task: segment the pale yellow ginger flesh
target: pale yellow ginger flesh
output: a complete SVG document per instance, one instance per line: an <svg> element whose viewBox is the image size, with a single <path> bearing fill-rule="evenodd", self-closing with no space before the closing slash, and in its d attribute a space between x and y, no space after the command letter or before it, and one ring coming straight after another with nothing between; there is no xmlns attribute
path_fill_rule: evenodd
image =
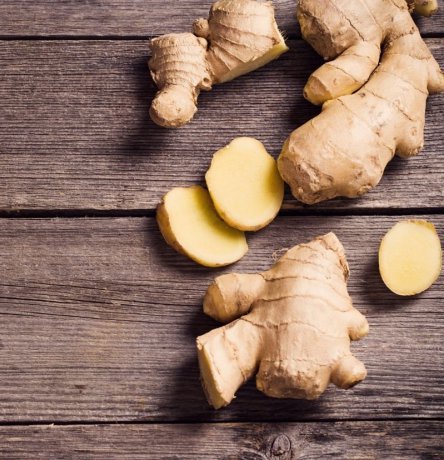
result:
<svg viewBox="0 0 444 460"><path fill-rule="evenodd" d="M207 190L199 186L190 187L176 187L166 194L157 209L157 221L162 234L168 244L181 253L186 255L199 264L210 267L224 266L233 263L243 257L248 249L244 233L227 225L217 214Z"/></svg>
<svg viewBox="0 0 444 460"><path fill-rule="evenodd" d="M284 193L284 183L279 174L275 160L266 150L263 144L254 138L242 137L235 139L229 144L215 153L212 160L211 165L205 176L208 189L218 213L229 225L237 229L253 231L258 230L269 224L276 216L282 204Z"/></svg>
<svg viewBox="0 0 444 460"><path fill-rule="evenodd" d="M305 244L300 244L287 251L270 270L257 274L228 274L217 277L208 289L204 299L204 312L213 318L229 324L211 331L197 338L197 349L203 387L209 403L216 408L226 406L231 402L240 386L255 375L257 388L269 396L280 398L316 399L324 392L330 382L341 388L350 388L365 378L366 370L363 364L350 353L350 341L359 339L367 334L369 328L366 318L354 308L347 290L349 271L342 245L332 232Z"/></svg>
<svg viewBox="0 0 444 460"><path fill-rule="evenodd" d="M404 296L414 295L422 292L429 288L439 277L442 267L442 253L440 239L433 224L424 220L407 220L399 222L384 236L379 249L379 268L382 279L389 289L396 294Z"/></svg>
<svg viewBox="0 0 444 460"><path fill-rule="evenodd" d="M178 33L165 35L151 40L150 45L152 56L148 63L152 77L159 89L151 105L150 115L154 122L165 127L179 127L190 121L197 110L197 99L201 90L211 90L212 85L225 82L252 71L277 58L288 49L275 21L272 3L253 0L219 0L212 5L208 19L197 19L193 25L193 33Z"/></svg>
<svg viewBox="0 0 444 460"><path fill-rule="evenodd" d="M417 13L423 16L427 17L433 15L438 9L438 0L408 0L409 5L411 9L412 9Z"/></svg>
<svg viewBox="0 0 444 460"><path fill-rule="evenodd" d="M316 104L324 104L320 114L294 131L285 142L278 163L281 176L290 185L293 195L302 202L312 204L339 196L356 197L366 193L378 184L388 163L396 153L402 157L409 157L418 153L423 146L426 101L429 93L444 92L444 77L437 63L428 49L414 23L405 0L299 0L297 14L303 36L319 54L329 61L311 75L304 89L305 98Z"/></svg>

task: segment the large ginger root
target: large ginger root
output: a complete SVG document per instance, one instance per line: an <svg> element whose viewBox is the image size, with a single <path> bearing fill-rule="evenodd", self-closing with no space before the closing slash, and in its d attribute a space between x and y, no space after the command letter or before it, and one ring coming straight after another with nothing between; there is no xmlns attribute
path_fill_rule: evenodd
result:
<svg viewBox="0 0 444 460"><path fill-rule="evenodd" d="M384 236L379 249L379 268L382 279L388 288L396 294L406 296L418 294L429 288L439 277L442 267L442 253L440 239L433 224L423 220L408 220L399 222Z"/></svg>
<svg viewBox="0 0 444 460"><path fill-rule="evenodd" d="M252 71L277 58L288 49L275 21L272 3L253 0L219 0L212 5L208 20L202 19L195 21L192 33L168 34L152 40L150 44L152 55L149 64L152 77L159 89L151 105L150 115L154 122L165 127L179 127L190 121L197 110L197 99L201 90L210 90L213 84L225 82Z"/></svg>
<svg viewBox="0 0 444 460"><path fill-rule="evenodd" d="M363 364L350 353L350 339L356 340L368 334L368 324L366 318L353 307L346 287L349 271L342 245L332 232L311 242L293 247L269 270L260 274L231 274L219 276L208 289L204 301L204 311L214 319L224 322L234 321L197 338L198 356L203 386L209 403L216 408L228 405L232 400L238 388L255 374L257 388L269 396L281 398L299 398L314 399L320 396L331 381L340 388L349 388L366 378L366 370Z"/></svg>
<svg viewBox="0 0 444 460"><path fill-rule="evenodd" d="M168 244L181 253L186 255L199 264L210 267L216 267L231 264L243 257L248 249L244 233L227 225L217 214L208 192L200 186L178 187L173 189L164 196L162 202L157 209L157 221L162 234Z"/></svg>
<svg viewBox="0 0 444 460"><path fill-rule="evenodd" d="M284 193L284 184L278 172L276 161L266 150L263 144L254 138L242 137L235 139L214 154L210 167L205 176L208 189L216 209L220 216L232 227L246 231L256 231L269 224L277 215L282 204Z"/></svg>
<svg viewBox="0 0 444 460"><path fill-rule="evenodd" d="M427 94L444 91L444 77L437 63L423 41L411 17L405 0L300 0L297 12L303 36L319 54L329 61L311 75L304 90L305 98L316 104L323 104L322 113L294 131L286 141L278 162L279 171L284 180L290 185L293 195L302 202L310 204L340 196L357 197L367 192L378 184L385 168L396 152L401 158L417 154L422 147ZM383 48L382 60L378 66L382 44Z"/></svg>

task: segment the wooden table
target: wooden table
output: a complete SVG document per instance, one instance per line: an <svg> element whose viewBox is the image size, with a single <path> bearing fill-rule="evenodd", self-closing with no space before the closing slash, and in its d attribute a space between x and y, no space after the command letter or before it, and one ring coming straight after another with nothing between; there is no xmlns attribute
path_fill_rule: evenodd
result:
<svg viewBox="0 0 444 460"><path fill-rule="evenodd" d="M332 230L343 240L351 268L350 291L356 307L368 317L372 333L352 349L368 368L368 378L349 392L330 388L320 400L312 402L268 399L248 383L229 407L216 412L209 408L200 387L194 339L217 325L202 313L202 297L213 276L233 270L205 270L172 251L162 240L154 219L155 207L162 195L173 186L201 183L213 152L238 135L256 136L276 156L287 134L318 112L301 95L305 79L322 62L301 39L294 16L294 0L276 0L277 20L289 39L290 52L274 63L200 97L199 111L193 122L181 130L163 130L149 121L148 108L155 89L147 73L148 37L162 33L188 30L193 19L207 14L210 0L57 0L2 0L0 4L0 417L0 458L27 458L152 458L209 459L213 458L272 459L307 458L437 458L444 455L444 277L422 295L404 299L391 294L382 283L377 270L377 250L381 238L395 221L411 217L429 218L444 236L444 96L432 96L428 103L425 149L416 157L406 161L395 158L378 188L359 200L340 199L306 208L287 195L282 214L266 229L249 237L250 251L234 268L240 271L264 270L273 262L273 252ZM436 58L444 65L444 9L432 19L418 21Z"/></svg>

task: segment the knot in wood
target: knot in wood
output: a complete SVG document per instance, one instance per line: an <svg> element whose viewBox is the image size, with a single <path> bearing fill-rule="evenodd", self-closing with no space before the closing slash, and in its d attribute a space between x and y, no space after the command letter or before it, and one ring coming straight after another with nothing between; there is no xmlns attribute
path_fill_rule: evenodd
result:
<svg viewBox="0 0 444 460"><path fill-rule="evenodd" d="M277 458L281 460L291 459L291 442L288 436L284 435L285 434L281 434L276 437L272 443L271 448L271 458L273 459Z"/></svg>

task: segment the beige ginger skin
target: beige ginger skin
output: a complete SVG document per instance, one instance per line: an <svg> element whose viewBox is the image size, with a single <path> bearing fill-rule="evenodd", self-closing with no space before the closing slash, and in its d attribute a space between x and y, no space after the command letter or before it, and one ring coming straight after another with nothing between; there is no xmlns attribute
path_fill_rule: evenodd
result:
<svg viewBox="0 0 444 460"><path fill-rule="evenodd" d="M165 35L150 41L152 55L149 64L151 75L159 90L151 104L150 115L154 122L163 127L179 127L189 122L197 110L197 99L201 90L211 90L212 85L225 82L252 71L277 58L288 49L275 21L272 3L253 0L218 0L212 5L208 20L200 18L193 23L193 33L177 33Z"/></svg>
<svg viewBox="0 0 444 460"><path fill-rule="evenodd" d="M320 114L294 131L286 141L278 161L279 170L283 179L290 185L293 195L302 202L312 204L339 196L356 197L366 193L378 184L388 163L395 154L405 158L417 154L423 146L426 99L430 93L444 92L444 77L437 63L421 37L412 19L406 0L299 0L297 14L303 36L319 54L329 61L311 75L304 90L305 97L315 104L323 104Z"/></svg>
<svg viewBox="0 0 444 460"><path fill-rule="evenodd" d="M204 301L204 312L217 320L228 324L197 338L197 346L202 382L209 403L216 408L228 405L241 385L255 375L257 388L269 396L280 398L317 399L331 382L341 388L349 388L366 378L366 370L363 364L350 353L350 340L358 340L369 332L366 318L354 308L347 290L349 271L342 245L332 232L305 244L300 244L287 251L270 270L259 274L228 274L217 277L208 289Z"/></svg>

